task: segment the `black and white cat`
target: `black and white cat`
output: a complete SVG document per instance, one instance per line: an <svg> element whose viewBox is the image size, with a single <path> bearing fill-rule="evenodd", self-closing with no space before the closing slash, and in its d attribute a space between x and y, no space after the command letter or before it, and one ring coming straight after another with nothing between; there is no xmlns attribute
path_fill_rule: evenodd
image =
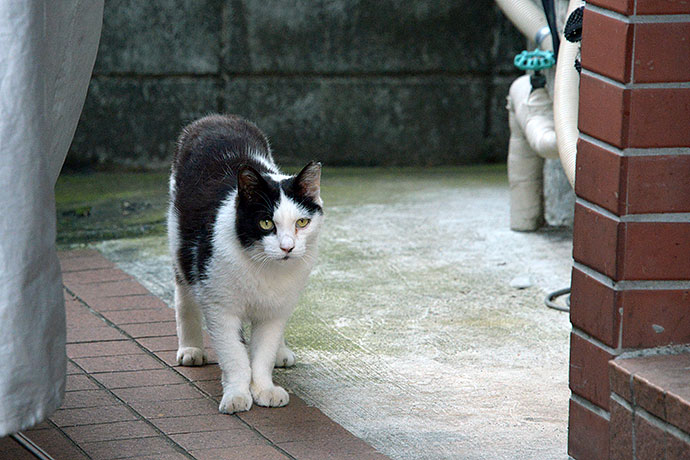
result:
<svg viewBox="0 0 690 460"><path fill-rule="evenodd" d="M289 403L288 393L272 381L273 366L293 366L295 355L286 345L283 336L285 325L297 302L317 257L317 240L323 217L320 189L321 164L310 162L296 177L280 174L273 160L267 139L255 125L236 116L210 115L188 125L180 136L175 153L170 180L170 206L168 216L168 234L175 275L175 300L178 342L177 361L184 366L203 365L206 361L202 331L202 314L221 367L223 395L219 410L226 413L249 410L253 402L261 406L278 407ZM242 329L244 321L251 323L251 338L248 353L244 343Z"/></svg>

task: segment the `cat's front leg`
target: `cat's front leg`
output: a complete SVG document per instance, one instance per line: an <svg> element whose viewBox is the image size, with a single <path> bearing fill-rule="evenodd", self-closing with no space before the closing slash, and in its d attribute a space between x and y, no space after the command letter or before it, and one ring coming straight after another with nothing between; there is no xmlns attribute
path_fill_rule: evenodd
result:
<svg viewBox="0 0 690 460"><path fill-rule="evenodd" d="M250 410L253 399L249 389L251 378L251 371L249 359L242 335L242 323L239 317L223 311L221 307L207 308L207 328L217 354L222 373L223 396L219 406L219 412L231 414L237 412Z"/></svg>
<svg viewBox="0 0 690 460"><path fill-rule="evenodd" d="M273 384L272 373L279 347L283 343L283 333L287 319L283 318L278 318L252 324L251 351L251 361L252 379L250 387L254 402L258 405L268 407L279 407L287 405L289 401L288 393L281 387Z"/></svg>

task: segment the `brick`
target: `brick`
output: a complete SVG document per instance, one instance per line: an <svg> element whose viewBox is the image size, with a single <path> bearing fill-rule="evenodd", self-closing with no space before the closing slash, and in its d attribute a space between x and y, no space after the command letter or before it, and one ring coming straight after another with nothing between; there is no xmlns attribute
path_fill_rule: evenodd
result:
<svg viewBox="0 0 690 460"><path fill-rule="evenodd" d="M55 412L50 418L55 424L61 427L88 425L107 423L137 419L136 415L126 407L122 405L117 405L106 407L100 407L97 411L92 408L72 409L61 409Z"/></svg>
<svg viewBox="0 0 690 460"><path fill-rule="evenodd" d="M142 438L85 443L81 445L85 452L93 458L101 460L107 460L121 458L139 458L144 455L154 455L158 458L159 455L176 453L175 449L167 440L157 437Z"/></svg>
<svg viewBox="0 0 690 460"><path fill-rule="evenodd" d="M128 338L114 328L107 326L101 327L67 328L67 344L88 342L109 341L124 340Z"/></svg>
<svg viewBox="0 0 690 460"><path fill-rule="evenodd" d="M177 373L170 369L155 369L148 370L102 373L92 375L96 379L108 389L129 388L186 383L187 381Z"/></svg>
<svg viewBox="0 0 690 460"><path fill-rule="evenodd" d="M621 181L625 174L622 168L626 165L623 157L583 139L579 139L577 151L575 191L578 196L621 216L620 208L621 198L626 198L621 189Z"/></svg>
<svg viewBox="0 0 690 460"><path fill-rule="evenodd" d="M626 203L625 214L650 213L690 212L690 186L688 182L686 172L690 170L690 156L682 155L677 156L669 155L655 155L653 156L633 156L625 158L627 182L625 189Z"/></svg>
<svg viewBox="0 0 690 460"><path fill-rule="evenodd" d="M679 428L687 433L690 432L690 399L687 393L687 380L685 380L686 394L682 396L675 393L679 392L675 389L668 392L665 397L666 420L671 424Z"/></svg>
<svg viewBox="0 0 690 460"><path fill-rule="evenodd" d="M619 294L612 288L601 283L578 269L574 267L572 271L570 315L572 325L584 331L612 348L617 348L621 319Z"/></svg>
<svg viewBox="0 0 690 460"><path fill-rule="evenodd" d="M71 305L66 305L66 321L69 326L68 330L73 328L80 329L97 328L107 326L107 323L101 318L93 314L85 307L81 305L77 306L73 304Z"/></svg>
<svg viewBox="0 0 690 460"><path fill-rule="evenodd" d="M203 381L195 382L195 385L200 389L205 392L209 395L214 398L220 398L223 393L223 389L220 380L211 380L207 381Z"/></svg>
<svg viewBox="0 0 690 460"><path fill-rule="evenodd" d="M635 404L643 408L654 415L662 419L666 418L665 409L665 391L661 388L651 381L637 374L632 376L632 388Z"/></svg>
<svg viewBox="0 0 690 460"><path fill-rule="evenodd" d="M266 441L247 427L243 427L225 431L208 431L192 433L169 435L175 442L187 450L209 449L251 445L261 445L266 443Z"/></svg>
<svg viewBox="0 0 690 460"><path fill-rule="evenodd" d="M586 3L588 4L595 5L603 8L618 12L625 15L631 15L634 11L634 0L591 0Z"/></svg>
<svg viewBox="0 0 690 460"><path fill-rule="evenodd" d="M599 212L576 203L574 213L573 242L573 256L576 261L595 269L613 279L618 280L618 260L620 233L622 232L622 224Z"/></svg>
<svg viewBox="0 0 690 460"><path fill-rule="evenodd" d="M668 432L666 435L666 460L684 460L688 458L688 452L690 452L690 444L683 440L678 438Z"/></svg>
<svg viewBox="0 0 690 460"><path fill-rule="evenodd" d="M71 409L95 407L108 406L119 403L108 391L99 389L97 390L83 390L70 392L66 392L60 409Z"/></svg>
<svg viewBox="0 0 690 460"><path fill-rule="evenodd" d="M291 423L268 423L254 426L259 432L273 443L277 443L301 441L314 441L326 439L337 439L346 441L350 438L355 436L339 425L324 416L321 420L304 421L297 419Z"/></svg>
<svg viewBox="0 0 690 460"><path fill-rule="evenodd" d="M609 447L609 421L575 401L571 398L569 408L568 449L568 453L573 459L602 460L608 459Z"/></svg>
<svg viewBox="0 0 690 460"><path fill-rule="evenodd" d="M359 460L385 460L387 457L377 452L363 440L353 436L346 439L337 438L316 440L312 441L301 441L282 443L278 445L288 453L296 458L307 460L318 460L322 459L337 460L346 460L355 458Z"/></svg>
<svg viewBox="0 0 690 460"><path fill-rule="evenodd" d="M174 320L175 316L174 310L167 308L160 308L158 309L140 309L108 311L102 313L107 319L118 325L160 322Z"/></svg>
<svg viewBox="0 0 690 460"><path fill-rule="evenodd" d="M128 324L120 326L125 332L136 338L150 337L171 336L176 336L176 325L175 321L167 321L163 322Z"/></svg>
<svg viewBox="0 0 690 460"><path fill-rule="evenodd" d="M286 456L273 447L266 445L238 446L230 448L206 449L189 451L197 460L216 460L220 459L229 460L286 460L290 458Z"/></svg>
<svg viewBox="0 0 690 460"><path fill-rule="evenodd" d="M639 15L653 15L676 14L690 14L690 3L683 0L637 0L636 7L636 13Z"/></svg>
<svg viewBox="0 0 690 460"><path fill-rule="evenodd" d="M131 421L117 422L104 424L69 427L64 428L65 433L76 442L79 444L90 442L94 442L123 439L128 439L157 436L158 432L144 421L136 420Z"/></svg>
<svg viewBox="0 0 690 460"><path fill-rule="evenodd" d="M93 299L88 302L88 305L94 309L100 312L119 310L135 310L151 308L167 308L167 305L160 299L152 295L134 295L136 296L113 297Z"/></svg>
<svg viewBox="0 0 690 460"><path fill-rule="evenodd" d="M622 364L620 360L616 359L609 362L609 380L611 392L616 394L631 403L633 401L632 396L631 381L632 377L630 371Z"/></svg>
<svg viewBox="0 0 690 460"><path fill-rule="evenodd" d="M216 403L204 398L167 401L133 401L130 405L139 413L147 419L175 417L180 417L198 415L205 415L218 413L218 406Z"/></svg>
<svg viewBox="0 0 690 460"><path fill-rule="evenodd" d="M684 256L690 252L690 222L627 222L625 226L623 245L619 253L623 256L622 268L620 272L621 279L632 280L690 280L690 258Z"/></svg>
<svg viewBox="0 0 690 460"><path fill-rule="evenodd" d="M640 416L636 416L634 421L635 427L635 456L636 460L656 460L665 458L666 442L666 438L665 433L661 429L649 422L644 418Z"/></svg>
<svg viewBox="0 0 690 460"><path fill-rule="evenodd" d="M106 269L110 269L115 268L115 265L104 257L99 254L86 257L77 257L62 259L60 261L61 268L63 273L75 272L87 270Z"/></svg>
<svg viewBox="0 0 690 460"><path fill-rule="evenodd" d="M623 83L630 82L632 45L633 43L633 28L631 24L619 20L613 17L607 16L585 9L583 21L588 26L583 28L581 54L583 68L590 70Z"/></svg>
<svg viewBox="0 0 690 460"><path fill-rule="evenodd" d="M633 440L632 436L633 428L633 416L632 412L612 399L610 403L610 420L609 424L610 436L609 446L610 450L609 455L610 460L633 460Z"/></svg>
<svg viewBox="0 0 690 460"><path fill-rule="evenodd" d="M690 130L685 129L690 123L690 88L663 88L659 89L637 88L630 91L629 112L629 131L628 146L641 148L676 147L685 147L690 145ZM624 104L616 109L624 110L626 106Z"/></svg>
<svg viewBox="0 0 690 460"><path fill-rule="evenodd" d="M217 412L219 413L208 415L202 415L178 417L162 418L153 419L151 422L163 432L169 435L176 434L184 434L197 433L207 431L221 431L226 432L238 429L246 429L246 426L235 416L231 416Z"/></svg>
<svg viewBox="0 0 690 460"><path fill-rule="evenodd" d="M635 25L634 79L636 83L673 82L683 82L690 81L690 69L681 63L690 62L690 46L687 41L690 36L690 22L680 22L678 23L641 23Z"/></svg>
<svg viewBox="0 0 690 460"><path fill-rule="evenodd" d="M203 397L201 393L190 385L191 384L174 384L155 386L116 389L112 390L115 395L124 401L129 402L138 400L145 401L164 401L184 399L191 399Z"/></svg>
<svg viewBox="0 0 690 460"><path fill-rule="evenodd" d="M628 146L628 119L631 113L630 104L630 91L589 75L582 75L580 82L580 97L578 123L580 131L622 149Z"/></svg>
<svg viewBox="0 0 690 460"><path fill-rule="evenodd" d="M73 359L77 358L96 357L109 357L121 355L126 355L139 354L144 351L133 342L126 340L112 341L67 344L67 355Z"/></svg>
<svg viewBox="0 0 690 460"><path fill-rule="evenodd" d="M607 410L609 402L610 393L608 363L614 356L597 345L571 332L570 363L569 382L570 388L574 393Z"/></svg>
<svg viewBox="0 0 690 460"><path fill-rule="evenodd" d="M627 348L645 348L690 342L690 318L687 313L690 308L690 290L630 290L621 292L621 297L624 311L623 316L622 347Z"/></svg>
<svg viewBox="0 0 690 460"><path fill-rule="evenodd" d="M109 356L89 358L77 358L73 360L85 370L90 373L143 370L150 369L162 369L164 365L147 354L139 353L140 354L127 355Z"/></svg>
<svg viewBox="0 0 690 460"><path fill-rule="evenodd" d="M69 286L76 285L127 280L133 279L132 277L120 269L114 268L105 268L103 269L98 269L73 272L68 272L63 274L63 283Z"/></svg>

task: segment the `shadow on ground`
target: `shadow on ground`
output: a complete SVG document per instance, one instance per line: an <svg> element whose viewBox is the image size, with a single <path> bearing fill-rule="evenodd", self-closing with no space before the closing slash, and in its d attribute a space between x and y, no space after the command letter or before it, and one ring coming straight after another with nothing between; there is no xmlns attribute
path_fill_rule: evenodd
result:
<svg viewBox="0 0 690 460"><path fill-rule="evenodd" d="M571 258L570 230L549 228L536 233L518 233L508 230L508 190L503 167L473 167L425 170L341 169L326 170L322 183L327 219L321 242L321 259L288 327L287 338L300 359L294 369L276 371L276 380L394 459L467 459L564 458L566 454L568 385L568 316L543 307L545 293L569 285ZM165 174L77 176L61 178L57 188L60 241L62 245L89 242L155 293L170 303L172 288L163 221L167 187ZM521 291L510 287L510 281L517 276L529 276L533 286Z"/></svg>

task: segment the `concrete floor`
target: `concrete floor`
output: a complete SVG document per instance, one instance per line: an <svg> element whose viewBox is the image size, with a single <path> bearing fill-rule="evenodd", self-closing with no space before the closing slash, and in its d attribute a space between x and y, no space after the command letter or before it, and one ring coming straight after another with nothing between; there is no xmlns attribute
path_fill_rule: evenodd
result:
<svg viewBox="0 0 690 460"><path fill-rule="evenodd" d="M290 323L286 337L299 358L296 368L276 371L276 380L393 459L566 459L569 325L567 314L544 308L543 297L547 292L570 285L571 235L568 229L546 229L536 233L515 233L508 229L508 191L504 168L472 168L415 172L411 170L327 170L322 183L327 219L322 235L320 261ZM162 298L171 301L172 283L164 235L143 238L112 240L92 245ZM529 276L533 286L522 290L510 287L510 281L519 276Z"/></svg>

